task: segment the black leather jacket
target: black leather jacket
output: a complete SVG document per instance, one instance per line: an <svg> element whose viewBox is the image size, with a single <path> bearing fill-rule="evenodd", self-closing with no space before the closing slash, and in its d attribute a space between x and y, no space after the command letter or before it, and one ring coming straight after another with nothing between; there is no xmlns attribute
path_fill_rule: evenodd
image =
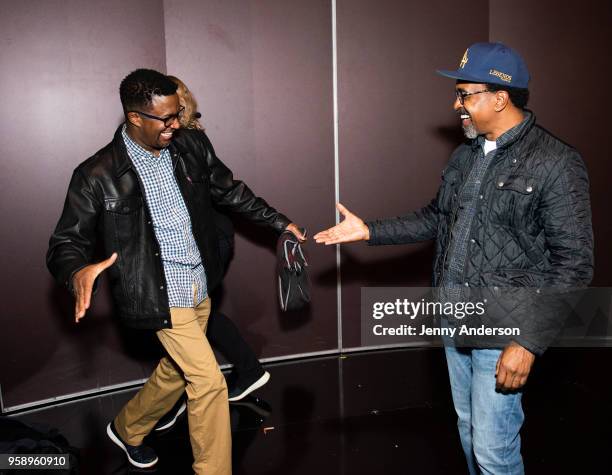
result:
<svg viewBox="0 0 612 475"><path fill-rule="evenodd" d="M541 294L552 288L558 294L559 290L585 287L590 283L593 273L593 241L588 176L584 163L576 150L565 144L537 125L533 114L520 134L498 150L482 181L481 195L471 227L470 241L462 281L466 288L466 294L487 300L487 313L476 324L493 325L500 322L515 322L522 330L522 337L512 338L536 354L542 353L549 344L562 323L562 316L551 302L542 300ZM432 239L436 240L433 279L433 287L440 285L451 256L447 256L451 233L459 205L458 195L478 154L479 143L475 140L457 147L443 173L441 186L435 199L421 210L399 217L369 222L370 245L410 243ZM464 343L478 347L490 346L491 338L474 338Z"/></svg>
<svg viewBox="0 0 612 475"><path fill-rule="evenodd" d="M155 236L149 211L143 193L143 187L128 155L121 134L121 126L117 129L113 141L77 167L73 173L62 214L51 238L47 256L47 266L56 279L71 290L73 277L77 271L98 259L95 250L102 247L104 259L117 251L118 258L114 265L106 270L120 321L134 328L158 329L171 327L167 292L159 245ZM233 179L232 172L218 159L210 142L202 131L178 130L169 148L171 155L176 179L190 215L193 233L205 266L209 293L217 286L223 274L216 229L213 223L213 202L254 222L270 226L280 234L291 221L258 197L242 182Z"/></svg>

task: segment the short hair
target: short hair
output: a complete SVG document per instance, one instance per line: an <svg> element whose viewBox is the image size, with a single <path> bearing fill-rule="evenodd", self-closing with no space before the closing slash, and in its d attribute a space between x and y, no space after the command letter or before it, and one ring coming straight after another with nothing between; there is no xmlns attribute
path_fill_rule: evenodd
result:
<svg viewBox="0 0 612 475"><path fill-rule="evenodd" d="M175 94L178 86L165 75L157 71L149 69L137 69L126 76L122 81L119 89L122 106L125 114L136 109L148 108L152 103L153 96L167 96Z"/></svg>
<svg viewBox="0 0 612 475"><path fill-rule="evenodd" d="M529 100L529 90L525 88L510 87L503 85L495 83L483 83L490 92L504 91L508 92L510 100L514 106L520 109L525 109Z"/></svg>

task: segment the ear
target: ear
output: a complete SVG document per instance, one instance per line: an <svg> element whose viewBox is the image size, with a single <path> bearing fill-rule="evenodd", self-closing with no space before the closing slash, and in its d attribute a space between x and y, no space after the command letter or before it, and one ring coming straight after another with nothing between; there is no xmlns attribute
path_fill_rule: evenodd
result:
<svg viewBox="0 0 612 475"><path fill-rule="evenodd" d="M502 111L508 106L509 102L509 95L507 91L506 91L500 90L502 91L497 91L495 94L496 98L495 101L495 108L496 112L500 112Z"/></svg>
<svg viewBox="0 0 612 475"><path fill-rule="evenodd" d="M128 111L126 120L132 125L136 127L141 127L142 125L142 119L138 113L134 112L129 112Z"/></svg>

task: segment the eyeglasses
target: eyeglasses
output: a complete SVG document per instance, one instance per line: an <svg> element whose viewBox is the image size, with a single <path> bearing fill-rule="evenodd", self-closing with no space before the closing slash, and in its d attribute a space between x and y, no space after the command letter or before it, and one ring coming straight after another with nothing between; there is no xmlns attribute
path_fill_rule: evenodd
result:
<svg viewBox="0 0 612 475"><path fill-rule="evenodd" d="M457 89L455 89L456 96L459 101L461 105L464 105L465 98L469 96L483 93L492 92L494 92L487 89L470 93L463 90Z"/></svg>
<svg viewBox="0 0 612 475"><path fill-rule="evenodd" d="M174 122L176 120L180 121L183 115L185 108L184 106L181 106L178 112L174 114L164 117L160 117L143 112L139 111L129 111L134 112L140 115L150 119L158 120L164 123L165 127L170 127Z"/></svg>

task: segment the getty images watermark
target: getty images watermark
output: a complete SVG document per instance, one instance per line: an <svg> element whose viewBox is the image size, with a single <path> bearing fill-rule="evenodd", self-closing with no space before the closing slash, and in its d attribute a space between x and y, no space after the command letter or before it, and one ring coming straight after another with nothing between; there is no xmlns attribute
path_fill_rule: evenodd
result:
<svg viewBox="0 0 612 475"><path fill-rule="evenodd" d="M512 340L534 341L547 346L612 346L612 288L566 289L547 289L523 287L500 288L496 286L476 289L448 289L417 287L394 287L361 288L361 343L365 346L404 344L429 346L433 344L451 344L457 346L498 347Z"/></svg>
<svg viewBox="0 0 612 475"><path fill-rule="evenodd" d="M472 302L443 302L427 301L423 298L416 302L407 298L396 298L394 302L384 301L377 301L372 304L372 319L377 320L387 319L385 323L379 322L373 324L372 333L376 336L445 336L453 338L457 335L484 336L488 335L511 336L518 336L521 332L519 327L508 328L488 327L484 324L474 327L464 323L457 325L431 325L436 321L435 316L447 319L462 320L467 317L484 315L486 302L482 301ZM393 317L397 317L393 322L388 321ZM412 323L400 323L404 321L409 321Z"/></svg>

